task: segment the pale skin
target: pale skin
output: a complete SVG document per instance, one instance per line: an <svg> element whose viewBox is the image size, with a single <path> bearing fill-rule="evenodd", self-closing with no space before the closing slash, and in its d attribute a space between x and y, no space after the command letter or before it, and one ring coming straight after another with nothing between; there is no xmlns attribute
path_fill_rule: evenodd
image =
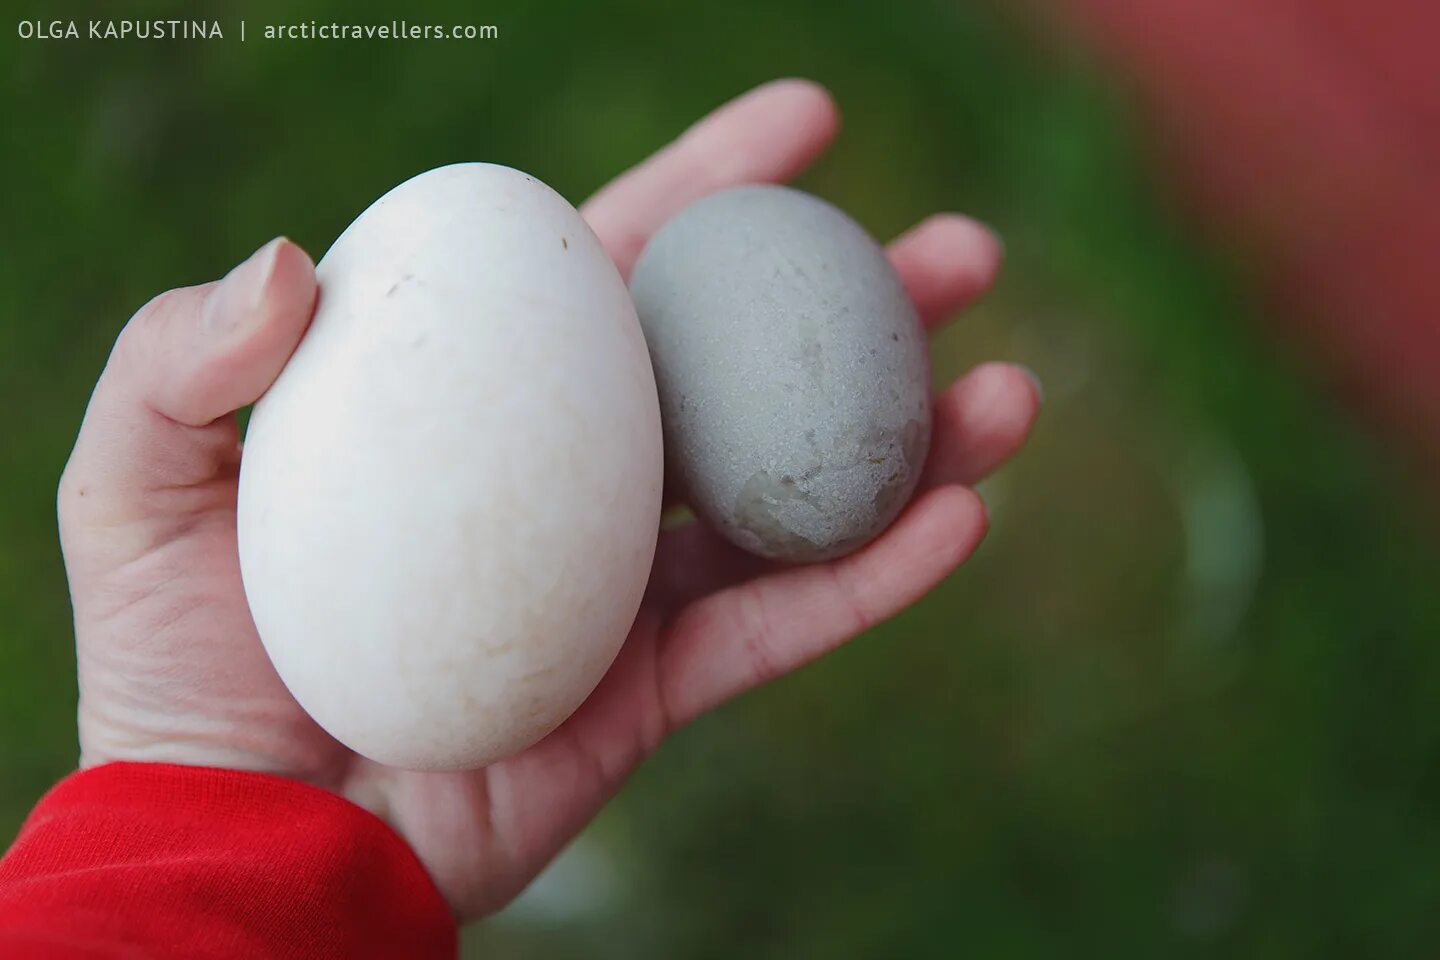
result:
<svg viewBox="0 0 1440 960"><path fill-rule="evenodd" d="M283 237L266 245L220 281L167 292L144 306L123 329L95 390L58 492L60 531L75 612L80 698L78 717L82 766L125 760L213 766L278 774L338 792L376 813L412 846L461 921L481 917L506 904L579 831L669 732L748 689L788 673L914 603L969 557L986 532L986 509L971 488L1020 448L1039 409L1038 389L1025 369L1004 363L981 364L937 396L932 450L920 491L891 529L855 555L818 566L780 568L747 558L697 523L662 534L645 600L624 648L596 691L563 726L523 753L473 772L426 774L382 767L351 753L312 722L282 685L264 653L243 594L236 549L235 504L241 449L235 411L259 398L278 374L311 319L317 292L312 261ZM745 182L784 182L822 153L838 129L836 109L825 90L805 81L776 81L715 110L670 145L600 190L581 211L626 276L649 235L674 212L704 194ZM985 292L998 271L1002 248L987 228L956 213L930 217L889 245L888 252L926 324L932 328Z"/></svg>

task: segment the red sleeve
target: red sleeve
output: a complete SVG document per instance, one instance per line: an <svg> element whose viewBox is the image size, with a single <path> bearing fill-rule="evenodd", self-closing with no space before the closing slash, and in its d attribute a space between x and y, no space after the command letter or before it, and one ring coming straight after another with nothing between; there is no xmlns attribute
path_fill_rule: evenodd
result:
<svg viewBox="0 0 1440 960"><path fill-rule="evenodd" d="M247 958L455 958L458 949L456 925L442 897L409 847L378 818L332 793L278 777L216 769L119 762L74 774L57 785L35 808L0 865L0 956L13 960L68 958Z"/></svg>

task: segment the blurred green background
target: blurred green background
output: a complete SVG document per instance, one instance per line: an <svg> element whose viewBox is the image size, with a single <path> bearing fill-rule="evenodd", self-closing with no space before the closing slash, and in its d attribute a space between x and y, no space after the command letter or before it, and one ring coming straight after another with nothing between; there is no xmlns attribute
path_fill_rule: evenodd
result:
<svg viewBox="0 0 1440 960"><path fill-rule="evenodd" d="M1271 340L1238 263L1198 241L1171 212L1119 87L1062 37L1003 4L966 2L454 3L213 4L228 31L225 42L0 42L0 224L0 494L0 836L9 837L39 793L73 766L75 690L68 603L54 529L53 488L111 341L131 312L160 289L216 278L271 236L286 232L318 256L355 215L391 186L433 165L482 158L524 168L577 201L723 100L773 76L808 75L833 89L846 116L841 140L802 182L887 238L936 209L962 209L998 226L1010 249L998 290L936 341L938 379L997 356L1030 364L1046 384L1047 405L1028 451L986 486L994 528L976 559L924 603L815 666L726 707L675 736L573 848L512 908L467 935L475 957L1105 956L1413 956L1440 942L1440 556L1416 526L1392 459ZM495 23L500 39L470 42L256 41L258 22L320 20ZM189 16L183 5L135 3L124 16ZM92 7L15 16L112 16ZM252 40L242 45L230 29L245 15Z"/></svg>

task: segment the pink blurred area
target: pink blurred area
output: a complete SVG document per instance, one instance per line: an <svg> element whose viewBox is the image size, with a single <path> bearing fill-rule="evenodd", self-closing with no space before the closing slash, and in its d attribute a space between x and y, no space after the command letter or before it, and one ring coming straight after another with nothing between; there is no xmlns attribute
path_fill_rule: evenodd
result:
<svg viewBox="0 0 1440 960"><path fill-rule="evenodd" d="M1238 251L1272 299L1281 334L1311 354L1326 377L1418 461L1430 480L1440 477L1440 1L1418 0L1062 0L1052 9L1133 86L1165 164L1192 210L1227 248Z"/></svg>

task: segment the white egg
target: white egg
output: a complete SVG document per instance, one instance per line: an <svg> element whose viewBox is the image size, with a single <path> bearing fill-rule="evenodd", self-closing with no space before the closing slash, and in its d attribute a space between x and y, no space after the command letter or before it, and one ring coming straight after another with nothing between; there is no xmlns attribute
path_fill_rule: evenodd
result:
<svg viewBox="0 0 1440 960"><path fill-rule="evenodd" d="M340 742L380 764L423 770L475 768L523 749L554 729L584 701L610 665L634 620L653 560L661 501L662 449L656 386L634 308L616 268L576 210L535 178L503 166L473 163L432 169L392 189L351 224L319 263L320 298L312 325L280 376L253 411L240 476L238 532L244 586L259 633L278 673L305 710Z"/></svg>

